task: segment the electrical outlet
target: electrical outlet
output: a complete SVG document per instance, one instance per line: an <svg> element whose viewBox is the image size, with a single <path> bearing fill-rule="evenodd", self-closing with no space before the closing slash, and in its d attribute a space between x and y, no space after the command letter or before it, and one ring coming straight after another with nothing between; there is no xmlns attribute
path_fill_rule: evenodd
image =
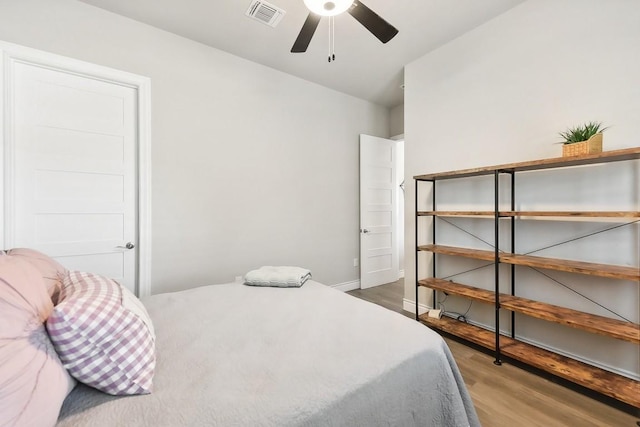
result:
<svg viewBox="0 0 640 427"><path fill-rule="evenodd" d="M353 261L353 265L354 267L358 267L359 265L359 260L358 258L354 258Z"/></svg>

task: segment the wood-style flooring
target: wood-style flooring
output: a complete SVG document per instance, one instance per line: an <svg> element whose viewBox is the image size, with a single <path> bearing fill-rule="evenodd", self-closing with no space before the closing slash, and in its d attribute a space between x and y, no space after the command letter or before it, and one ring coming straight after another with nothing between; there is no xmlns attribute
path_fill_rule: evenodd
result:
<svg viewBox="0 0 640 427"><path fill-rule="evenodd" d="M507 363L497 366L493 364L494 357L445 337L464 379L483 427L636 427L640 425L640 418L636 417L549 380ZM365 290L355 290L348 293L414 319L414 314L402 310L402 302L404 295L403 280Z"/></svg>

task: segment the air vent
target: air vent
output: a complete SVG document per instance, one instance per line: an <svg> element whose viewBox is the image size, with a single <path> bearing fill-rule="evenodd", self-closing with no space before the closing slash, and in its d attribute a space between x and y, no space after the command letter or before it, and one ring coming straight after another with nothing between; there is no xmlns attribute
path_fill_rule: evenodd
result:
<svg viewBox="0 0 640 427"><path fill-rule="evenodd" d="M273 27L277 25L285 14L285 11L271 4L261 0L253 0L245 15L253 19Z"/></svg>

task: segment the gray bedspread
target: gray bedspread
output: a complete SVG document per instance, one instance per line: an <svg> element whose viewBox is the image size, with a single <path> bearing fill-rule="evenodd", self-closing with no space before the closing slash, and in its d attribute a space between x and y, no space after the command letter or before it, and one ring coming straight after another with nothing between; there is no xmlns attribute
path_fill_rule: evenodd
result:
<svg viewBox="0 0 640 427"><path fill-rule="evenodd" d="M205 286L180 292L152 296L144 301L156 329L157 363L153 394L115 398L80 384L65 400L57 427L142 426L414 426L479 426L474 408L448 347L439 335L415 321L310 280L300 288L258 288L235 284Z"/></svg>

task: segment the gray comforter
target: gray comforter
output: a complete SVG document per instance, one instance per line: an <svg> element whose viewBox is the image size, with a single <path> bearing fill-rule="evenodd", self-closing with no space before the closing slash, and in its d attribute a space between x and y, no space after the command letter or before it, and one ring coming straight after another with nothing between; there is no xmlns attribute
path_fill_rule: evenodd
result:
<svg viewBox="0 0 640 427"><path fill-rule="evenodd" d="M80 384L67 398L58 421L58 427L107 426L387 426L479 426L473 406L449 349L439 335L413 320L309 280L302 288L258 288L235 284L211 285L180 292L152 296L144 301L156 329L157 362L153 394L115 398Z"/></svg>

